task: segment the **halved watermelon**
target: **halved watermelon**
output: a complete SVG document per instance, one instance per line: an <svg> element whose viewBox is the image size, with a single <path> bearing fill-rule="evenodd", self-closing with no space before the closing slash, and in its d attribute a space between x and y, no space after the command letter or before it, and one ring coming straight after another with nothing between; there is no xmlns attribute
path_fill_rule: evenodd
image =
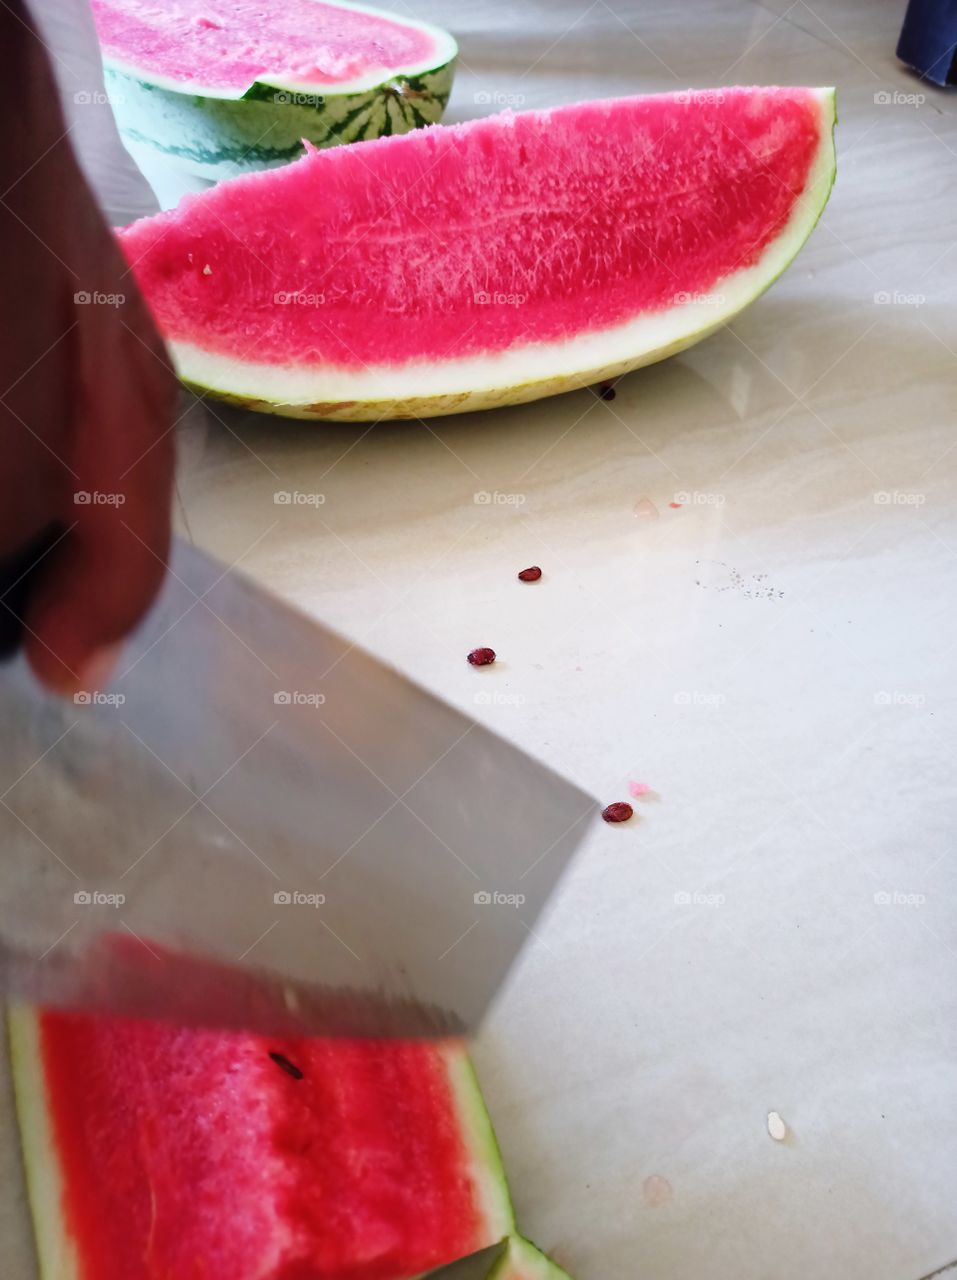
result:
<svg viewBox="0 0 957 1280"><path fill-rule="evenodd" d="M159 4L154 0L93 0L94 15L103 51L107 87L121 131L129 141L152 147L178 166L206 178L215 179L282 164L302 154L304 138L320 147L404 132L440 119L451 89L457 46L451 34L428 23L339 0L176 0L176 4Z"/></svg>
<svg viewBox="0 0 957 1280"><path fill-rule="evenodd" d="M221 399L290 416L363 420L441 414L524 401L613 377L681 350L721 326L771 284L802 246L825 205L834 178L834 90L754 88L610 100L480 120L310 155L278 172L243 177L181 202L177 209L134 224L121 233L122 244L185 381Z"/></svg>
<svg viewBox="0 0 957 1280"><path fill-rule="evenodd" d="M495 1243L513 1232L514 1223L498 1149L465 1049L457 1043L343 1041L319 1039L270 1040L254 1035L179 1029L165 1024L20 1008L10 1014L13 1071L37 1246L44 1280L405 1280ZM546 1264L517 1244L508 1251L518 1269L496 1273L500 1279L537 1280Z"/></svg>

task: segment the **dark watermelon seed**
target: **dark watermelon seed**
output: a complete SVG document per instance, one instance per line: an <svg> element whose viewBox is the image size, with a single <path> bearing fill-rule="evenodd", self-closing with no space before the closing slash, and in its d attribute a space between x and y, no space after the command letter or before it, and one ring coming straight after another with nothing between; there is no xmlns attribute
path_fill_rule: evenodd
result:
<svg viewBox="0 0 957 1280"><path fill-rule="evenodd" d="M482 666L492 664L496 659L496 655L493 649L486 647L482 647L473 650L467 655L467 659L470 664L474 666Z"/></svg>
<svg viewBox="0 0 957 1280"><path fill-rule="evenodd" d="M526 582L531 582L539 580L542 575L542 569L538 566L531 566L517 573L519 580Z"/></svg>
<svg viewBox="0 0 957 1280"><path fill-rule="evenodd" d="M269 1056L279 1067L294 1079L299 1080L304 1079L304 1072L281 1053L276 1051L270 1051Z"/></svg>
<svg viewBox="0 0 957 1280"><path fill-rule="evenodd" d="M598 391L600 398L605 401L613 401L616 397L616 392L612 381L606 381L599 384Z"/></svg>
<svg viewBox="0 0 957 1280"><path fill-rule="evenodd" d="M607 806L602 812L602 818L609 823L621 823L629 820L633 815L633 807L629 804L625 802L615 802Z"/></svg>

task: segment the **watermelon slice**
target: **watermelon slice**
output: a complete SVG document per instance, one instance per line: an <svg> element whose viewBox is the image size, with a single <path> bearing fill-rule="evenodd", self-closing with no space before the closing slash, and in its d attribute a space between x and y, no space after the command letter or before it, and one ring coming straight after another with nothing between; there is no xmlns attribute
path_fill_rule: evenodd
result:
<svg viewBox="0 0 957 1280"><path fill-rule="evenodd" d="M185 1030L168 1025L21 1008L10 1014L14 1082L43 1280L405 1280L497 1242L513 1232L513 1217L497 1146L466 1052L460 1043L273 1040L246 1034ZM494 1273L498 1280L531 1280L562 1275L517 1242Z"/></svg>
<svg viewBox="0 0 957 1280"><path fill-rule="evenodd" d="M247 176L182 201L177 209L137 222L120 234L124 249L186 382L224 400L295 417L370 420L450 413L525 401L610 378L681 350L718 328L766 289L794 257L819 217L834 179L833 90L756 88L621 99L484 119L310 155L278 172Z"/></svg>
<svg viewBox="0 0 957 1280"><path fill-rule="evenodd" d="M302 154L304 137L319 147L399 133L439 120L450 95L457 44L449 33L430 24L338 0L179 0L174 4L159 4L154 0L92 0L103 55L107 87L121 131L128 141L148 145L185 170L210 180L282 164Z"/></svg>

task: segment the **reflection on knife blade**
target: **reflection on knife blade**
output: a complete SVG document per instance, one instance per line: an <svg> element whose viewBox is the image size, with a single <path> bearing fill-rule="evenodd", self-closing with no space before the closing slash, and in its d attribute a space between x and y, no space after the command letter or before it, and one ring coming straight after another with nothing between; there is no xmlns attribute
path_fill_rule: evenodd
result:
<svg viewBox="0 0 957 1280"><path fill-rule="evenodd" d="M307 984L181 952L125 934L101 934L81 953L65 951L38 966L31 957L0 948L0 986L38 1004L138 1017L146 1007L152 1015L186 1026L208 1026L280 1035L302 1035L322 1026L324 1034L354 1038L383 1037L459 1037L467 1030L454 1012L392 993L364 988L324 987L319 984Z"/></svg>

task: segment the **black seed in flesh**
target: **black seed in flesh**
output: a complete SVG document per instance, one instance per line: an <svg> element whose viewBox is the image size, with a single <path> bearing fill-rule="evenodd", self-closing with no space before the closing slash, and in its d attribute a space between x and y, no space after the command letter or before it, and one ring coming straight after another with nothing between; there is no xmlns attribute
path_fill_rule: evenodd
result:
<svg viewBox="0 0 957 1280"><path fill-rule="evenodd" d="M282 1053L275 1051L270 1051L269 1056L279 1067L294 1079L299 1080L304 1079L304 1073Z"/></svg>

